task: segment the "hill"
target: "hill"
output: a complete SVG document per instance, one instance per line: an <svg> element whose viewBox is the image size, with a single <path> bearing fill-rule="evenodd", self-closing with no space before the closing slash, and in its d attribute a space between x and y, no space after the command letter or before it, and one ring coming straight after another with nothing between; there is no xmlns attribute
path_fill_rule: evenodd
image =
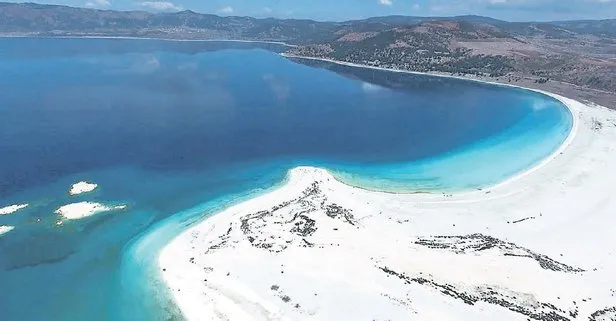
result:
<svg viewBox="0 0 616 321"><path fill-rule="evenodd" d="M377 66L419 71L453 73L502 78L512 82L524 77L530 77L538 82L557 80L591 88L616 92L616 20L559 21L546 23L530 22L510 22L479 16L433 17L388 16L341 22L324 22L296 19L258 19L250 17L224 17L187 11L157 14L141 11L122 11L100 10L28 3L0 3L0 36L122 36L185 39L225 39L281 41L300 46L289 50L288 54L325 58Z"/></svg>

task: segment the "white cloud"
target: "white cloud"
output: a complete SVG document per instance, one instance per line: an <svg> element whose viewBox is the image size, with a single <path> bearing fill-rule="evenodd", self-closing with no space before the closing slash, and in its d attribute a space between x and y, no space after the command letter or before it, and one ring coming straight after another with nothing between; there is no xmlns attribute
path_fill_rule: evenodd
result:
<svg viewBox="0 0 616 321"><path fill-rule="evenodd" d="M421 8L422 7L418 4L413 4L412 7L413 10L420 10Z"/></svg>
<svg viewBox="0 0 616 321"><path fill-rule="evenodd" d="M232 14L234 12L234 8L230 6L225 6L227 7L220 8L218 11L219 13L226 14Z"/></svg>
<svg viewBox="0 0 616 321"><path fill-rule="evenodd" d="M159 11L179 11L183 9L182 7L174 4L175 3L164 1L144 1L144 2L137 3L142 7L152 10Z"/></svg>
<svg viewBox="0 0 616 321"><path fill-rule="evenodd" d="M109 7L111 4L112 3L108 0L92 0L85 3L86 8L87 7L102 8Z"/></svg>
<svg viewBox="0 0 616 321"><path fill-rule="evenodd" d="M379 4L386 6L392 6L393 4L393 0L378 0L379 2Z"/></svg>
<svg viewBox="0 0 616 321"><path fill-rule="evenodd" d="M267 14L270 14L274 11L269 7L264 7L263 10L263 12Z"/></svg>

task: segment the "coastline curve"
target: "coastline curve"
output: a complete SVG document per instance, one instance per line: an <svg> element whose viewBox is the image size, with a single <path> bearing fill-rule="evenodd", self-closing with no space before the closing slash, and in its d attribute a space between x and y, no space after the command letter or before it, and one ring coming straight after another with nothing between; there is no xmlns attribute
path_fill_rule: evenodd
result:
<svg viewBox="0 0 616 321"><path fill-rule="evenodd" d="M189 228L165 247L159 257L159 264L168 268L162 277L172 292L174 299L189 321L203 320L199 316L215 307L225 316L252 315L254 320L259 320L257 311L285 319L331 319L335 313L353 313L358 305L322 305L319 298L343 293L350 302L363 302L367 299L379 300L404 295L410 288L391 282L390 275L406 281L419 278L418 284L437 284L435 291L421 292L425 299L415 295L412 307L418 320L431 320L437 303L457 307L451 311L441 311L451 316L465 316L469 319L496 315L516 320L524 310L477 310L468 305L450 300L438 290L440 285L464 293L470 288L497 285L490 293L523 293L573 320L582 320L609 303L612 298L604 288L605 280L615 278L610 272L616 263L608 258L615 247L591 254L587 248L595 248L609 239L611 232L606 224L598 226L597 222L615 220L611 214L616 202L602 203L604 194L599 193L609 181L603 179L603 167L596 164L610 164L615 157L606 149L616 132L611 126L600 133L591 127L595 117L601 121L614 120L614 111L590 107L573 100L565 100L580 119L568 145L563 147L564 157L553 159L533 171L506 184L493 193L475 192L454 196L454 200L440 195L383 193L364 190L340 182L325 170L306 167L290 170L288 183L275 191L233 206ZM559 258L569 264L570 273L562 273L524 261L529 256L466 251L467 241L478 238L499 242L506 240L507 247L527 251L539 251L544 258ZM315 231L304 237L309 243L285 245L285 232L276 221L291 217L295 213L305 213L314 223ZM250 244L243 232L234 230L254 215L261 212L264 219L275 221L252 226L260 233L247 235L263 241L272 237L273 251ZM373 316L401 320L409 312L392 303ZM330 201L347 213L354 224L342 223L328 211ZM432 240L453 240L454 253L437 246L432 248L420 245ZM336 291L325 290L332 284L319 280L343 280ZM605 204L589 217L585 210L597 202ZM351 281L359 277L379 286L361 286ZM306 310L285 305L287 296L294 303L296 298ZM491 273L473 273L490 265ZM504 307L524 304L509 300ZM571 301L584 303L571 307L566 304ZM248 266L260 266L259 272L252 271ZM576 312L570 317L567 312L574 308ZM485 302L498 302L486 296ZM303 287L307 279L311 287ZM470 294L480 298L486 294ZM409 256L399 254L408 250Z"/></svg>
<svg viewBox="0 0 616 321"><path fill-rule="evenodd" d="M411 204L421 204L429 206L437 204L476 203L498 201L514 194L506 192L501 195L486 195L493 191L509 186L525 178L532 178L534 173L544 168L551 163L568 149L576 139L580 125L578 115L581 111L576 104L583 104L565 97L547 92L518 86L484 81L460 77L393 70L326 60L325 61L354 67L371 68L394 72L404 72L432 76L452 78L484 83L492 85L517 88L541 94L557 100L561 103L571 116L572 124L566 139L556 150L536 164L518 174L492 186L480 192L474 191L467 191L455 193L456 199L443 198L439 195L417 195L410 193L392 193L367 190L341 181L332 175L329 170L317 169L313 167L295 167L287 172L287 182L280 187L261 196L234 205L212 215L195 222L174 238L161 250L158 262L159 267L163 266L169 267L173 255L169 254L169 248L176 246L179 242L183 243L188 242L194 247L194 241L198 238L195 233L199 230L203 231L200 225L209 224L208 229L212 229L212 224L220 224L232 220L234 215L239 215L239 211L257 211L261 205L253 206L257 204L261 204L260 199L268 199L269 203L274 199L281 202L288 197L288 189L295 190L299 184L290 184L295 180L309 181L314 178L328 185L347 186L343 189L354 190L361 190L363 194L372 195L376 198L381 197L393 197L397 202L403 199ZM196 304L195 298L189 298L188 301L179 302L180 294L172 290L172 296L182 312L187 305ZM187 285L177 283L178 279L169 280L169 273L160 275L169 288L179 288ZM209 290L219 293L225 293L220 289L216 290L212 288ZM196 305L189 308L192 312L196 311ZM301 179L294 176L301 171ZM283 196L277 197L273 195L280 192ZM207 223L214 219L217 223ZM310 175L316 175L312 179ZM247 289L247 293L253 293ZM193 321L193 317L187 319ZM190 294L184 293L185 296Z"/></svg>
<svg viewBox="0 0 616 321"><path fill-rule="evenodd" d="M561 104L569 114L572 124L567 136L557 149L530 167L502 181L490 186L486 186L484 190L493 190L520 179L536 171L564 152L572 142L577 134L579 123L577 108L572 104L573 100L560 95L545 91L509 84L488 81L461 76L447 75L435 73L430 73L378 67L347 62L324 58L309 57L293 55L285 53L279 54L285 58L296 59L301 59L326 62L344 66L376 70L390 72L401 73L434 77L454 79L491 85L500 87L520 89L525 91L537 93L556 100ZM459 194L467 193L468 191L453 192ZM373 190L375 191L389 193L398 193L393 192ZM349 185L356 187L361 188L363 187L350 184ZM401 192L398 194L408 194L408 192Z"/></svg>

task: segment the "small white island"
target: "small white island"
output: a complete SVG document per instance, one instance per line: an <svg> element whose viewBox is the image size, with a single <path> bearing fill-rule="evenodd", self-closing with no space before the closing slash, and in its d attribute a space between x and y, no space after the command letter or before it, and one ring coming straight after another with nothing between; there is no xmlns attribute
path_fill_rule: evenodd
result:
<svg viewBox="0 0 616 321"><path fill-rule="evenodd" d="M80 182L73 184L69 192L69 194L73 196L94 191L98 186L97 184L88 182L86 181L80 181Z"/></svg>
<svg viewBox="0 0 616 321"><path fill-rule="evenodd" d="M11 226L0 225L0 236L1 236L13 230L14 228L15 227Z"/></svg>
<svg viewBox="0 0 616 321"><path fill-rule="evenodd" d="M110 206L105 205L100 203L92 202L79 202L65 205L57 209L54 213L61 215L64 219L71 220L81 219L87 217L103 212L118 210L122 210L126 208L126 205Z"/></svg>
<svg viewBox="0 0 616 321"><path fill-rule="evenodd" d="M7 215L12 214L29 206L29 204L17 204L15 205L8 206L6 207L0 208L0 215Z"/></svg>

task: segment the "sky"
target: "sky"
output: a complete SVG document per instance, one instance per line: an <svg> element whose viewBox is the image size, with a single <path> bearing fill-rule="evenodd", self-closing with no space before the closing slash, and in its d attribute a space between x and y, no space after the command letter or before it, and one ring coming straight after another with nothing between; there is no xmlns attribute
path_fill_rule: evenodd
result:
<svg viewBox="0 0 616 321"><path fill-rule="evenodd" d="M586 19L605 19L616 18L616 0L45 0L40 2L92 8L122 10L144 10L156 12L191 10L202 13L211 13L225 16L229 15L263 17L292 18L306 18L318 20L333 20L338 21L388 15L445 16L475 14L511 21L540 21Z"/></svg>

